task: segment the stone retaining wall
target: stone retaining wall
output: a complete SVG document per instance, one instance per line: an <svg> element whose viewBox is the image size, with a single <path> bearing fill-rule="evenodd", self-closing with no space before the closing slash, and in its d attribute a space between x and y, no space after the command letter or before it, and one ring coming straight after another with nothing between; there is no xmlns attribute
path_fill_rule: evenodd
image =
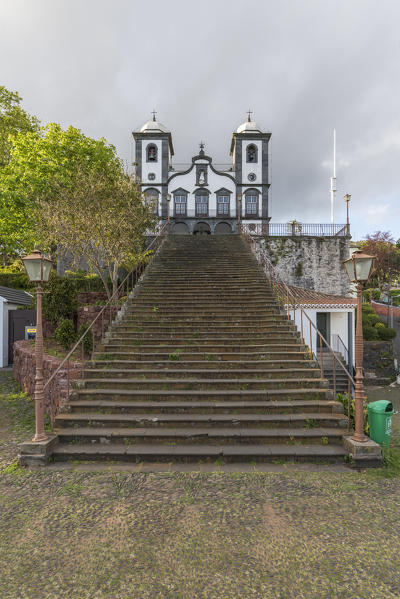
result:
<svg viewBox="0 0 400 599"><path fill-rule="evenodd" d="M269 258L284 282L288 285L293 285L325 293L346 296L349 286L347 276L343 267L343 261L349 257L349 237L269 237L258 236L253 238L256 243L257 251L265 253Z"/></svg>
<svg viewBox="0 0 400 599"><path fill-rule="evenodd" d="M88 323L90 324L103 308L103 306L90 305L88 306L79 306L77 312L77 325L78 329L83 324ZM102 335L102 317L103 319L103 327L105 332L109 328L110 320L110 310L112 319L114 319L118 309L114 307L107 307L104 312L103 317L100 316L93 327L95 342L100 340Z"/></svg>
<svg viewBox="0 0 400 599"><path fill-rule="evenodd" d="M34 347L27 341L22 340L14 343L14 354L13 375L15 379L29 396L33 398L35 382L35 358ZM47 414L51 416L56 414L60 405L67 399L67 384L68 378L66 365L58 373L50 384L45 390L45 409ZM46 382L55 371L61 363L62 359L48 355L44 355L43 364L43 368L44 382ZM81 363L74 362L70 362L69 367L69 377L70 381L80 378L81 374Z"/></svg>
<svg viewBox="0 0 400 599"><path fill-rule="evenodd" d="M77 296L78 303L81 304L94 304L95 302L107 300L107 296L106 292L79 292Z"/></svg>

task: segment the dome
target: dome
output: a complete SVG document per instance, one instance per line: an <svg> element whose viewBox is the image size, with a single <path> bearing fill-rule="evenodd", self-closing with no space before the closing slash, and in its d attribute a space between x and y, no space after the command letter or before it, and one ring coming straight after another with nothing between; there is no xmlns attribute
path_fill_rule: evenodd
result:
<svg viewBox="0 0 400 599"><path fill-rule="evenodd" d="M147 133L145 132L152 133L167 133L169 132L167 128L161 123L155 120L150 120L144 124L140 129L140 133Z"/></svg>
<svg viewBox="0 0 400 599"><path fill-rule="evenodd" d="M262 133L262 131L260 127L253 121L248 120L240 125L237 129L237 133L241 133L252 132Z"/></svg>

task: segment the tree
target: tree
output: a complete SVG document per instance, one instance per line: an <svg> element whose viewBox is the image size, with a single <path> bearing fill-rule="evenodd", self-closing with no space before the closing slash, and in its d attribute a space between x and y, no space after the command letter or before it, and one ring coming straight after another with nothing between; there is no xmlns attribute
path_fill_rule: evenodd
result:
<svg viewBox="0 0 400 599"><path fill-rule="evenodd" d="M78 182L77 173L85 174L92 173L110 179L119 175L122 167L114 148L103 139L95 140L86 136L78 129L70 126L65 132L58 124L52 123L45 127L24 132L20 131L13 135L8 163L0 170L0 250L3 254L5 263L12 257L30 250L38 240L35 218L35 210L40 203L45 201L52 205L56 204L60 188L73 192Z"/></svg>
<svg viewBox="0 0 400 599"><path fill-rule="evenodd" d="M30 115L20 107L21 98L17 92L12 92L0 85L0 180L4 168L9 164L13 145L13 141L16 135L37 132L39 128L39 122L36 117ZM17 198L11 200L4 198L0 184L0 252L3 257L3 264L5 265L23 251L29 241L29 229L31 225L27 220L23 204L21 205Z"/></svg>
<svg viewBox="0 0 400 599"><path fill-rule="evenodd" d="M38 207L38 218L42 238L48 245L54 242L58 244L60 253L71 256L77 266L84 256L92 272L100 275L109 299L116 291L118 283L118 271L120 267L129 267L133 265L142 251L145 231L155 225L154 208L145 200L135 181L121 170L118 175L110 179L104 174L78 172L76 176L76 184L73 189L60 186L56 204L43 200ZM110 289L107 280L109 276L112 284Z"/></svg>
<svg viewBox="0 0 400 599"><path fill-rule="evenodd" d="M362 245L362 249L367 253L375 256L374 268L372 274L372 278L376 278L377 286L382 288L385 282L391 282L392 278L398 276L400 272L400 251L394 243L394 239L389 231L378 231L368 236L366 240Z"/></svg>
<svg viewBox="0 0 400 599"><path fill-rule="evenodd" d="M18 133L24 133L38 130L39 126L39 122L37 118L28 114L20 105L22 99L17 92L12 92L3 86L0 86L0 168L4 167L9 162L12 143L12 137Z"/></svg>

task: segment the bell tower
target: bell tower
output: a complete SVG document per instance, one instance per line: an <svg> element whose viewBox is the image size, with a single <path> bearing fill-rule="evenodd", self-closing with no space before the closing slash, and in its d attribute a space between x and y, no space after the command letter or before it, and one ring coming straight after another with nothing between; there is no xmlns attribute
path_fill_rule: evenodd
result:
<svg viewBox="0 0 400 599"><path fill-rule="evenodd" d="M132 133L135 143L135 174L143 193L157 200L157 214L162 218L167 218L167 192L168 172L171 159L174 153L173 149L171 133L163 124L156 120L156 112L152 111L153 118L145 123L139 130Z"/></svg>
<svg viewBox="0 0 400 599"><path fill-rule="evenodd" d="M252 111L248 110L248 120L238 127L237 131L233 133L230 152L233 162L233 169L235 173L237 196L240 194L242 198L241 207L241 219L249 222L260 221L266 224L270 219L268 207L269 175L269 141L272 133L265 132L251 119Z"/></svg>

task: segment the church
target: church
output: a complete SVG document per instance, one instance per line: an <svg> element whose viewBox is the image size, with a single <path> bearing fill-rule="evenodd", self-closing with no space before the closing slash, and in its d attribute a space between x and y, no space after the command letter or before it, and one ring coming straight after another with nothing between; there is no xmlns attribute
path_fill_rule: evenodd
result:
<svg viewBox="0 0 400 599"><path fill-rule="evenodd" d="M203 143L200 144L199 153L191 158L191 162L183 168L174 168L172 161L174 152L171 132L156 119L156 114L137 131L132 134L135 141L135 173L144 195L153 201L158 215L164 222L170 214L171 232L175 234L222 234L237 233L238 219L245 225L265 225L269 222L268 203L269 180L268 173L269 140L272 134L264 131L252 120L250 110L247 121L240 125L232 135L230 150L231 163L222 169L214 167L212 158L205 153Z"/></svg>

